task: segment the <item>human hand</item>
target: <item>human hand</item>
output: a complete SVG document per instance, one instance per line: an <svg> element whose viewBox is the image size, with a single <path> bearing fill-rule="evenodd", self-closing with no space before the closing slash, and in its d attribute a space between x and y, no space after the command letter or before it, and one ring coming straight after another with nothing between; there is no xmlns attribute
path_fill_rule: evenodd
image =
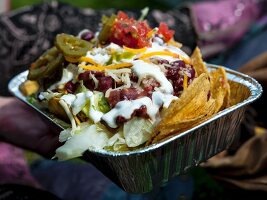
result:
<svg viewBox="0 0 267 200"><path fill-rule="evenodd" d="M34 151L44 156L49 157L53 156L55 150L60 144L58 141L58 134L51 130L35 111L32 110L23 103L18 100L14 98L8 97L0 97L0 139L6 142L11 143L20 147Z"/></svg>

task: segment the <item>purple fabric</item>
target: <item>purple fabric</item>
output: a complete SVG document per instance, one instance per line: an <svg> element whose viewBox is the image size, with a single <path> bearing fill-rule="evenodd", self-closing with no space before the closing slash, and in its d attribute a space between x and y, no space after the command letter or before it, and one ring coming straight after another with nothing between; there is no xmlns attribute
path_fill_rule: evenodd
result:
<svg viewBox="0 0 267 200"><path fill-rule="evenodd" d="M23 151L20 149L16 147L6 143L0 142L0 184L11 183L13 183L27 185L38 187L39 187L38 183L37 183L33 177L32 177L27 164L24 158Z"/></svg>
<svg viewBox="0 0 267 200"><path fill-rule="evenodd" d="M199 40L198 44L202 50L203 53L206 57L217 53L226 49L231 46L240 39L249 28L254 21L260 16L261 10L258 1L252 0L219 0L221 1L209 2L203 2L194 4L191 8L193 21Z"/></svg>

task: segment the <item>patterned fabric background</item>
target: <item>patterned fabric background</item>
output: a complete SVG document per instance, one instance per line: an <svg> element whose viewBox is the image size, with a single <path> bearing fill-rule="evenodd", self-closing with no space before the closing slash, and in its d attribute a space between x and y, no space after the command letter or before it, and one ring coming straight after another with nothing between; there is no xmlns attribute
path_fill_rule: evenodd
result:
<svg viewBox="0 0 267 200"><path fill-rule="evenodd" d="M102 14L110 15L117 11L112 9L106 10L79 9L66 4L64 4L53 1L54 2L37 5L30 7L26 7L22 9L1 15L0 16L0 95L8 96L7 85L9 80L15 75L27 69L30 63L34 61L39 55L51 46L52 46L55 35L62 32L69 33L75 35L81 30L85 28L91 29L93 31L97 31ZM166 12L162 12L158 10L154 10L150 12L147 18L151 26L155 26L161 21L165 21L172 28L176 30L176 38L187 46L192 48L195 44L195 37L190 20L188 8L184 8ZM132 16L139 16L141 12L133 11L127 12Z"/></svg>

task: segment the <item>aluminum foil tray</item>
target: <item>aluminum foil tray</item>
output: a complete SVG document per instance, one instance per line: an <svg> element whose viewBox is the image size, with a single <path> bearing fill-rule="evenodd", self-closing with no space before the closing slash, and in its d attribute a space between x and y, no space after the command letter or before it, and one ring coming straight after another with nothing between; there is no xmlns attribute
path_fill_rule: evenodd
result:
<svg viewBox="0 0 267 200"><path fill-rule="evenodd" d="M157 144L130 152L110 152L106 151L96 152L89 150L83 154L83 158L94 165L98 169L124 190L131 193L143 193L151 191L156 188L163 185L169 181L172 177L186 173L193 167L208 159L218 153L228 148L239 136L239 127L244 115L245 110L247 105L259 98L262 92L262 87L255 79L243 74L226 68L227 74L231 88L231 104L232 106L220 112L207 121L182 133ZM53 127L59 129L65 128L60 120L49 114L44 110L36 105L31 105L19 91L19 86L26 78L28 72L26 71L13 78L9 84L9 89L12 94L39 112L43 116L50 121ZM215 70L217 66L207 64L210 70Z"/></svg>

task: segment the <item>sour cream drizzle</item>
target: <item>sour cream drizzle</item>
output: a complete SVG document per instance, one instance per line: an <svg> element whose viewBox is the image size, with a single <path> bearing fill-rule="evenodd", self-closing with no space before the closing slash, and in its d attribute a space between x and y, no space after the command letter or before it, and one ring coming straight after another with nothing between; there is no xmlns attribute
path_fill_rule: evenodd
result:
<svg viewBox="0 0 267 200"><path fill-rule="evenodd" d="M86 106L87 101L90 100L89 111L88 113L87 113L90 119L94 121L94 123L96 123L100 121L103 114L102 112L96 110L95 97L93 93L94 92L88 91L80 93L79 93L75 95L73 94L68 94L64 95L59 99L63 100L65 104L72 108L72 112L75 116L76 115L82 110L84 106Z"/></svg>
<svg viewBox="0 0 267 200"><path fill-rule="evenodd" d="M148 115L152 121L156 120L156 117L158 113L161 106L168 107L171 102L173 99L177 99L178 98L170 94L164 94L158 91L157 92L153 92L152 96L152 100L148 97L143 97L139 99L128 101L130 100L125 100L118 103L117 104L114 108L107 113L103 115L102 120L103 120L112 128L117 128L118 126L116 122L117 116L121 116L128 120L129 118L130 120L132 115L134 111L134 110L139 109L142 105L146 106Z"/></svg>
<svg viewBox="0 0 267 200"><path fill-rule="evenodd" d="M141 60L136 60L132 62L133 64L132 71L138 76L139 80L139 81L144 78L147 77L152 77L156 79L160 84L159 90L163 92L168 94L172 94L173 92L173 87L171 83L168 80L165 75L160 69L157 65L153 64L147 63Z"/></svg>
<svg viewBox="0 0 267 200"><path fill-rule="evenodd" d="M49 87L49 90L51 90L55 89L61 85L63 85L69 81L73 79L73 72L70 71L64 68L62 74L61 80L58 82L54 84Z"/></svg>
<svg viewBox="0 0 267 200"><path fill-rule="evenodd" d="M89 114L90 119L94 121L94 123L96 123L100 121L102 116L103 116L103 113L97 110L96 111L95 98L96 97L92 96L90 98L90 106L88 116Z"/></svg>

